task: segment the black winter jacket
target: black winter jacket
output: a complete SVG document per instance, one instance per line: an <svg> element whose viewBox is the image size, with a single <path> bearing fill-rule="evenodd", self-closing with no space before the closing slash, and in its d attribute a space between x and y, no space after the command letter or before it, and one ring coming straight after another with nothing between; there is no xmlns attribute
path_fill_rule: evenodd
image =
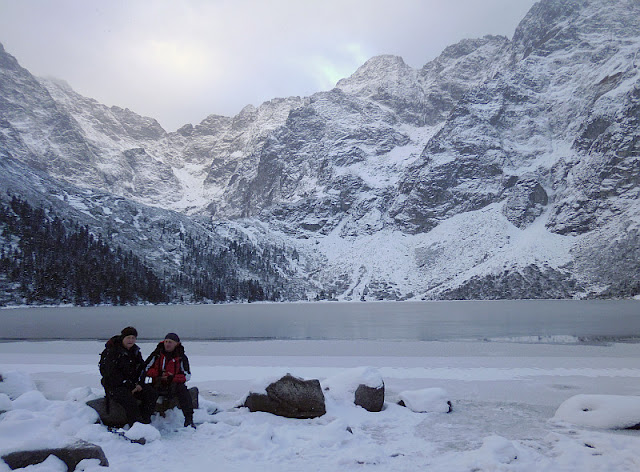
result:
<svg viewBox="0 0 640 472"><path fill-rule="evenodd" d="M143 384L142 374L143 376L144 362L139 347L135 343L129 351L122 346L122 336L118 335L114 336L105 343L105 350L106 354L104 362L102 384L107 389L123 386L133 390L137 384Z"/></svg>

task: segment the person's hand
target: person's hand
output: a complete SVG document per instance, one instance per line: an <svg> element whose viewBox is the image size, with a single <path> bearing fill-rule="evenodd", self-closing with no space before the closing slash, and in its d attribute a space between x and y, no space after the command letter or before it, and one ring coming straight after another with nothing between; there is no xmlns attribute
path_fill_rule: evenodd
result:
<svg viewBox="0 0 640 472"><path fill-rule="evenodd" d="M132 389L132 394L134 394L138 392L142 391L142 386L138 384L137 384L133 390Z"/></svg>

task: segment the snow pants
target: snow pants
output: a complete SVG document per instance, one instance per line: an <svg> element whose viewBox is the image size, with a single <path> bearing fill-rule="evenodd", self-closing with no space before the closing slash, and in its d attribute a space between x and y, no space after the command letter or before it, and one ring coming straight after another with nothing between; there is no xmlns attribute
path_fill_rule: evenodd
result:
<svg viewBox="0 0 640 472"><path fill-rule="evenodd" d="M193 405L191 396L188 391L187 387L185 383L172 383L170 387L167 392L160 391L159 395L170 397L177 397L179 406L183 413L186 418L193 418Z"/></svg>
<svg viewBox="0 0 640 472"><path fill-rule="evenodd" d="M148 384L143 384L140 392L132 395L130 387L117 387L110 389L108 393L111 399L123 406L126 412L128 425L132 426L135 422L139 422L149 424L151 420L151 416L154 411L158 394L154 388Z"/></svg>

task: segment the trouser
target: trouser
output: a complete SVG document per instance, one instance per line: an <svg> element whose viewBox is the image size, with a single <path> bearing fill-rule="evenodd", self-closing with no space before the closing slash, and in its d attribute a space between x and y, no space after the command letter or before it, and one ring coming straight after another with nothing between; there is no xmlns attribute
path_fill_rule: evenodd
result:
<svg viewBox="0 0 640 472"><path fill-rule="evenodd" d="M166 396L170 398L174 396L177 397L179 406L183 413L186 418L193 418L193 405L191 396L188 391L186 384L182 383L172 383L167 392L160 392L160 395Z"/></svg>
<svg viewBox="0 0 640 472"><path fill-rule="evenodd" d="M128 424L131 426L136 422L141 422L147 424L151 422L151 416L154 411L158 394L154 388L148 384L143 384L141 391L132 394L132 390L128 387L117 387L109 389L109 394L113 400L122 405L125 410Z"/></svg>
<svg viewBox="0 0 640 472"><path fill-rule="evenodd" d="M178 397L178 404L183 413L186 418L193 417L193 403L186 384L174 383L171 387L172 392L174 392L175 396Z"/></svg>

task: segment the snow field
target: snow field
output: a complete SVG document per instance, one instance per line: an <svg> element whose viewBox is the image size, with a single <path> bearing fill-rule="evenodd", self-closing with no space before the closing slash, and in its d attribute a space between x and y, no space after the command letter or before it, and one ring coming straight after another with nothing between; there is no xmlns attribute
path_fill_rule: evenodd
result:
<svg viewBox="0 0 640 472"><path fill-rule="evenodd" d="M83 401L101 393L97 365L101 342L0 342L0 372L5 380L0 385L0 426L0 452L80 438L102 446L113 470L121 471L169 469L244 471L254 468L270 471L319 470L467 471L471 470L512 471L635 471L640 469L640 434L636 431L609 430L610 424L587 424L576 420L578 407L571 407L566 415L560 405L591 398L602 415L617 418L625 411L628 416L639 413L640 405L631 398L640 393L639 344L615 344L603 346L475 342L266 341L254 342L186 342L193 368L192 386L199 386L202 406L196 413L199 429L182 428L182 412L171 409L166 418L154 417L151 426L136 425L127 434L148 438L147 445L133 444L94 423L96 414ZM332 390L325 393L328 414L312 420L293 420L233 407L250 388L289 372L303 378L317 378ZM386 390L385 410L373 414L350 403L349 393L361 382L373 386L383 379ZM438 391L453 403L453 413L419 413L395 404L404 396L422 404ZM37 472L62 470L59 461L52 459L28 470ZM92 472L106 470L88 460L81 469ZM148 353L153 344L141 344L143 353ZM618 401L613 394L629 400L628 406ZM611 401L618 405L618 413L610 409ZM0 471L9 470L0 463Z"/></svg>

